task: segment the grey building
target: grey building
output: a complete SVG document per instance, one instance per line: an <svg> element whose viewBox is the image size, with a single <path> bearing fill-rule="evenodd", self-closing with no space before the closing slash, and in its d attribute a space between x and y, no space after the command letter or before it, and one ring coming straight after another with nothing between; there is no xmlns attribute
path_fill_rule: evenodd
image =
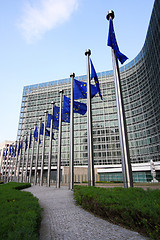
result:
<svg viewBox="0 0 160 240"><path fill-rule="evenodd" d="M160 2L155 0L151 18L145 42L140 52L132 61L120 68L120 72L124 104L128 135L130 154L132 166L134 182L151 181L152 179L150 167L150 161L154 161L157 178L160 182L160 13ZM113 71L109 71L97 73L103 98L103 102L97 94L92 100L93 130L94 162L96 175L98 180L113 181L122 181L121 155L119 135ZM28 132L30 128L34 129L34 123L38 123L39 116L44 120L44 111L46 110L51 114L51 101L54 101L58 107L60 99L59 90L63 89L66 96L70 97L71 78L67 78L24 87L21 108L17 139ZM84 180L87 173L88 158L87 153L87 119L86 115L82 116L78 114L74 114L74 141L75 157L74 161L75 169L75 175ZM67 178L69 162L69 136L70 124L62 122L62 157L61 161L63 178ZM56 140L53 141L52 152L52 178L55 178L57 162L58 131L54 130ZM48 163L49 141L46 136L44 172L47 171ZM77 76L75 79L86 82L87 75ZM41 143L38 165L38 169L40 170L42 148ZM80 100L85 103L87 100ZM36 157L34 155L34 165ZM29 157L31 159L31 152Z"/></svg>

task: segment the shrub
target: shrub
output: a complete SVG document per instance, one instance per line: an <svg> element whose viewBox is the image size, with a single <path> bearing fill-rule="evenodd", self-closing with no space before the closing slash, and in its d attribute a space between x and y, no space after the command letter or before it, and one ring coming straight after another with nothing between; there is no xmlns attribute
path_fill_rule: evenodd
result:
<svg viewBox="0 0 160 240"><path fill-rule="evenodd" d="M9 184L4 184L0 186L0 204L1 208L0 215L0 239L6 240L10 240L14 239L19 240L34 240L38 239L38 232L41 219L41 209L38 202L38 199L34 197L31 193L19 191L19 189L21 189L32 186L30 184L22 183L7 183Z"/></svg>
<svg viewBox="0 0 160 240"><path fill-rule="evenodd" d="M159 239L160 233L160 190L148 190L146 191L140 188L131 188L127 189L123 188L107 188L80 186L75 186L74 191L74 197L77 203L87 210L92 212L114 223L119 224L130 229L137 231L154 239Z"/></svg>

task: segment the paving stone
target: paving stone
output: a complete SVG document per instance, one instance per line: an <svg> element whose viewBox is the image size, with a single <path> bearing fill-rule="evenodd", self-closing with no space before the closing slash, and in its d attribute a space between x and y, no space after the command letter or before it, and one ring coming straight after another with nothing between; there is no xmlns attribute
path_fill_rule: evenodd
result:
<svg viewBox="0 0 160 240"><path fill-rule="evenodd" d="M39 199L40 206L43 208L42 216L42 220L40 230L40 240L121 240L119 239L128 240L141 240L148 239L135 232L131 231L102 219L86 211L79 206L77 206L73 197L73 192L66 187L62 186L59 190L54 187L41 187L36 185L24 190L30 192Z"/></svg>

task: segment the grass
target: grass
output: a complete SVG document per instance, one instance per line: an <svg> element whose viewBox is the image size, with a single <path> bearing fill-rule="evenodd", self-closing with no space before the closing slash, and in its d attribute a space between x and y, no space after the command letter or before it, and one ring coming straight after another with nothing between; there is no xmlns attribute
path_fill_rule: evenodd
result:
<svg viewBox="0 0 160 240"><path fill-rule="evenodd" d="M156 240L160 239L160 190L153 190L149 189L146 191L140 188L131 188L127 189L123 188L102 188L98 187L78 186L74 186L74 197L78 205L80 205L85 209L113 223L118 224L127 228L138 232L144 235Z"/></svg>
<svg viewBox="0 0 160 240"><path fill-rule="evenodd" d="M19 191L19 190L32 186L27 183L14 183L13 182L9 183L0 185L0 206L1 210L0 211L0 239L7 240L38 240L38 232L41 219L41 209L38 202L38 199L34 197L31 193Z"/></svg>

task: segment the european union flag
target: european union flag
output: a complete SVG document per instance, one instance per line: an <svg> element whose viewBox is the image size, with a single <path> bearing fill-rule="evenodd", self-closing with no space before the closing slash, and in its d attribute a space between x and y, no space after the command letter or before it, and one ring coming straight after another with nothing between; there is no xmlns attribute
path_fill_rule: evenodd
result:
<svg viewBox="0 0 160 240"><path fill-rule="evenodd" d="M26 137L25 142L25 152L27 150L28 144L28 137Z"/></svg>
<svg viewBox="0 0 160 240"><path fill-rule="evenodd" d="M15 157L15 149L12 145L12 155L10 156Z"/></svg>
<svg viewBox="0 0 160 240"><path fill-rule="evenodd" d="M43 135L44 133L44 124L41 122L40 134ZM50 136L50 132L46 127L45 132L45 136ZM52 139L54 139L54 133L52 133Z"/></svg>
<svg viewBox="0 0 160 240"><path fill-rule="evenodd" d="M52 114L48 114L47 119L47 121L46 128L50 128L51 123L51 119L53 119L53 115Z"/></svg>
<svg viewBox="0 0 160 240"><path fill-rule="evenodd" d="M92 62L90 58L91 70L91 80L94 78L97 90L99 93L99 97L100 95L101 99L103 99L101 93L99 85L99 83L98 79L97 74L94 67Z"/></svg>
<svg viewBox="0 0 160 240"><path fill-rule="evenodd" d="M32 135L32 130L30 133L29 145L29 149L31 147Z"/></svg>
<svg viewBox="0 0 160 240"><path fill-rule="evenodd" d="M7 160L6 159L5 149L3 152L3 160Z"/></svg>
<svg viewBox="0 0 160 240"><path fill-rule="evenodd" d="M117 43L115 34L112 20L110 18L109 23L109 29L108 40L107 45L111 47L112 47L112 50L113 48L117 57L121 63L122 64L129 58L123 54L119 51L119 48Z"/></svg>
<svg viewBox="0 0 160 240"><path fill-rule="evenodd" d="M17 143L16 143L14 151L14 158L16 155L17 147Z"/></svg>
<svg viewBox="0 0 160 240"><path fill-rule="evenodd" d="M82 115L84 115L87 111L87 106L86 104L74 101L73 106L73 111L74 113L78 113ZM70 109L71 99L67 97L64 95L63 104L63 114L68 113L69 113L70 116Z"/></svg>
<svg viewBox="0 0 160 240"><path fill-rule="evenodd" d="M38 142L38 134L37 125L34 131L34 137L37 142ZM41 144L41 140L39 138L39 144Z"/></svg>
<svg viewBox="0 0 160 240"><path fill-rule="evenodd" d="M18 157L20 153L20 150L22 150L23 144L23 140L21 140L20 142L19 140L18 153Z"/></svg>
<svg viewBox="0 0 160 240"><path fill-rule="evenodd" d="M21 144L19 140L18 149L18 157L19 155L21 147Z"/></svg>
<svg viewBox="0 0 160 240"><path fill-rule="evenodd" d="M87 83L74 79L74 99L86 99L87 97ZM98 92L98 91L97 87L91 84L90 83L91 91L91 98L93 98Z"/></svg>
<svg viewBox="0 0 160 240"><path fill-rule="evenodd" d="M8 149L9 148L6 148L6 154L5 154L7 157Z"/></svg>
<svg viewBox="0 0 160 240"><path fill-rule="evenodd" d="M20 149L22 149L23 145L23 140L21 140L20 145Z"/></svg>
<svg viewBox="0 0 160 240"><path fill-rule="evenodd" d="M51 120L53 119L53 129L59 130L59 107L55 106L54 107L54 112L53 110L54 114L54 117L52 114L48 114L46 128L50 128L51 124Z"/></svg>
<svg viewBox="0 0 160 240"><path fill-rule="evenodd" d="M55 104L54 109L53 113L54 111L53 118L53 128L57 130L59 130L59 119L60 107L57 107Z"/></svg>
<svg viewBox="0 0 160 240"><path fill-rule="evenodd" d="M50 128L51 120L52 118L53 120L53 129L59 130L59 119L60 107L57 107L55 104L53 114L54 115L48 114L47 123L46 127L49 128ZM64 115L62 111L62 120L64 122L68 122L68 123L70 122L70 118L69 113L65 113Z"/></svg>
<svg viewBox="0 0 160 240"><path fill-rule="evenodd" d="M50 132L47 128L45 131L45 136L50 136ZM52 139L55 140L53 131L52 134Z"/></svg>
<svg viewBox="0 0 160 240"><path fill-rule="evenodd" d="M38 134L37 125L34 131L34 137L37 142L38 140Z"/></svg>
<svg viewBox="0 0 160 240"><path fill-rule="evenodd" d="M13 147L9 146L9 154L11 155L12 148Z"/></svg>
<svg viewBox="0 0 160 240"><path fill-rule="evenodd" d="M45 134L44 133L44 125L41 121L40 134L41 135Z"/></svg>

